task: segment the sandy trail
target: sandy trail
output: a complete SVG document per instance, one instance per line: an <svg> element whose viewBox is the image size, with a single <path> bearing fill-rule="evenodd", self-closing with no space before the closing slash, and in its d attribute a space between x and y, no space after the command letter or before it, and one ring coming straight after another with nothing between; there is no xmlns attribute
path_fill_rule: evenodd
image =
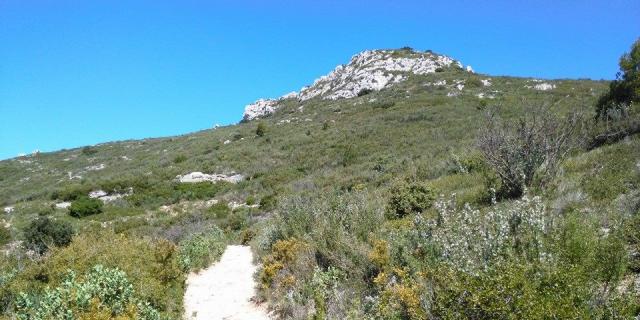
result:
<svg viewBox="0 0 640 320"><path fill-rule="evenodd" d="M253 278L256 268L252 261L252 252L248 246L231 245L227 247L219 262L197 273L190 273L186 282L186 290L184 298L185 314L185 319L212 320L216 319L235 320L261 320L270 318L265 308L254 303L250 299L255 296L255 283Z"/></svg>

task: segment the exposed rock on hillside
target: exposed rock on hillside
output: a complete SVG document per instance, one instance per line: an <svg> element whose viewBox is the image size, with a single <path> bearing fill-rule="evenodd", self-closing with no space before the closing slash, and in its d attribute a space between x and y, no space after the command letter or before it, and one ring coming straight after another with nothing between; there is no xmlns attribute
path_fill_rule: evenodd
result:
<svg viewBox="0 0 640 320"><path fill-rule="evenodd" d="M556 88L556 85L551 83L543 82L541 81L543 80L537 80L538 79L535 80L529 81L535 83L532 85L526 85L525 87L529 89L532 89L542 91L546 91L551 90Z"/></svg>
<svg viewBox="0 0 640 320"><path fill-rule="evenodd" d="M436 72L440 68L455 66L462 68L462 64L449 57L428 52L419 52L407 50L368 50L355 55L348 64L338 66L330 73L317 79L311 86L303 87L299 93L292 92L278 99L262 99L246 106L243 118L246 121L261 117L274 112L282 100L294 98L303 101L317 97L332 100L355 97L362 92L369 91L378 91L391 85L405 80L409 74L423 75ZM472 72L468 67L467 71Z"/></svg>
<svg viewBox="0 0 640 320"><path fill-rule="evenodd" d="M268 99L260 99L255 102L246 106L243 118L245 120L252 120L266 115L271 113L275 111L277 105L280 100Z"/></svg>
<svg viewBox="0 0 640 320"><path fill-rule="evenodd" d="M185 183L210 182L214 182L223 181L233 183L237 183L244 180L244 176L240 174L233 174L229 175L219 174L207 174L200 172L194 172L183 175L179 175L176 177L180 183Z"/></svg>

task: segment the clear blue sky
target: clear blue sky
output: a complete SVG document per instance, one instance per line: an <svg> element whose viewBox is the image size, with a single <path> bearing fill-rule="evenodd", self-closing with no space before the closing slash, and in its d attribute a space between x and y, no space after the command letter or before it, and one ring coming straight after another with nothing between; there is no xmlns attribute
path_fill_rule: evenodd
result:
<svg viewBox="0 0 640 320"><path fill-rule="evenodd" d="M611 79L617 71L617 60L640 34L640 1L518 1L337 1L159 1L64 1L0 0L0 159L37 149L48 151L108 141L181 134L212 127L215 123L230 124L239 121L245 105L261 97L277 97L308 84L361 50L409 46L422 50L429 49L452 56L482 73L553 78L576 78Z"/></svg>

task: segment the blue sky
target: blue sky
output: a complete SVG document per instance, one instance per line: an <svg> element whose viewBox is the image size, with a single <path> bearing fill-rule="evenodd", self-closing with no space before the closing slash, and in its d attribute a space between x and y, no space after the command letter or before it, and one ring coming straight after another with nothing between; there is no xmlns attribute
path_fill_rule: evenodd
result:
<svg viewBox="0 0 640 320"><path fill-rule="evenodd" d="M429 49L452 56L481 73L552 78L575 78L612 79L616 72L618 58L640 34L640 1L376 1L187 1L64 1L0 0L0 159L37 149L49 151L109 141L181 134L239 121L245 105L261 97L276 97L306 85L364 49L410 47L422 50Z"/></svg>

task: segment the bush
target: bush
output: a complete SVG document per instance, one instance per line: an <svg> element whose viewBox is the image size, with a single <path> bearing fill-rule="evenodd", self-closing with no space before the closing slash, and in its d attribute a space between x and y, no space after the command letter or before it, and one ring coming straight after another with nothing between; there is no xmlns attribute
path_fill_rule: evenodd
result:
<svg viewBox="0 0 640 320"><path fill-rule="evenodd" d="M184 292L184 274L180 271L177 261L177 247L169 241L164 240L152 241L122 234L116 234L109 230L96 229L90 232L77 235L67 247L53 247L45 260L24 265L23 269L7 284L6 288L10 295L17 295L21 292L42 292L46 286L54 288L63 286L69 270L79 274L83 274L97 265L102 265L106 268L122 270L128 277L134 291L141 300L147 301L167 319L179 319L182 314L182 300ZM109 319L110 316L99 318L85 318L79 317L79 319Z"/></svg>
<svg viewBox="0 0 640 320"><path fill-rule="evenodd" d="M261 198L259 205L262 210L269 211L273 210L276 206L277 202L276 195L272 194L270 194Z"/></svg>
<svg viewBox="0 0 640 320"><path fill-rule="evenodd" d="M373 92L373 90L368 88L363 88L365 89L361 89L357 94L358 98L359 97L369 94Z"/></svg>
<svg viewBox="0 0 640 320"><path fill-rule="evenodd" d="M431 207L435 198L435 194L433 190L424 183L416 182L407 183L406 181L395 186L391 190L391 194L388 205L390 213L394 218L400 218L412 213L417 213L422 212Z"/></svg>
<svg viewBox="0 0 640 320"><path fill-rule="evenodd" d="M73 271L69 272L60 286L54 289L45 289L44 294L38 295L21 293L18 297L16 304L16 317L20 320L75 319L83 319L132 318L144 320L160 320L160 313L137 296L132 284L127 278L126 273L116 268L106 268L101 265L97 265L82 279L78 279Z"/></svg>
<svg viewBox="0 0 640 320"><path fill-rule="evenodd" d="M501 190L497 190L502 197L513 198L521 196L526 187L534 186L534 182L537 182L536 186L541 187L555 175L555 171L559 162L575 145L579 120L575 114L561 121L556 120L549 110L545 109L541 110L529 110L525 116L515 121L504 121L491 114L487 117L487 121L477 138L477 145L491 169L495 171L501 181ZM538 179L533 181L537 173Z"/></svg>
<svg viewBox="0 0 640 320"><path fill-rule="evenodd" d="M186 272L191 271L196 271L207 267L221 256L226 247L226 240L223 231L216 227L212 227L210 230L194 235L181 243L178 252L178 262L181 269Z"/></svg>
<svg viewBox="0 0 640 320"><path fill-rule="evenodd" d="M260 137L263 137L266 133L266 125L264 123L260 122L261 123L258 123L256 130L256 135Z"/></svg>
<svg viewBox="0 0 640 320"><path fill-rule="evenodd" d="M482 82L479 78L473 77L466 80L465 83L467 86L472 87L478 88L483 86Z"/></svg>
<svg viewBox="0 0 640 320"><path fill-rule="evenodd" d="M0 225L0 246L2 246L10 242L11 238L11 234L10 230L3 225Z"/></svg>
<svg viewBox="0 0 640 320"><path fill-rule="evenodd" d="M619 113L628 113L627 109L630 105L632 101L636 101L640 100L640 38L633 43L630 53L625 53L620 59L619 65L620 69L614 81L610 82L609 91L599 98L596 107L597 119L607 120L611 119L612 115Z"/></svg>
<svg viewBox="0 0 640 320"><path fill-rule="evenodd" d="M101 200L93 198L81 197L72 202L69 208L69 215L74 216L72 217L80 218L101 213L103 208L103 204Z"/></svg>
<svg viewBox="0 0 640 320"><path fill-rule="evenodd" d="M90 156L95 154L99 151L94 147L90 146L86 146L81 149L81 152L83 155Z"/></svg>
<svg viewBox="0 0 640 320"><path fill-rule="evenodd" d="M92 190L92 187L87 185L70 185L58 190L53 191L51 195L51 200L73 201L79 198L84 197Z"/></svg>
<svg viewBox="0 0 640 320"><path fill-rule="evenodd" d="M26 242L28 248L40 253L46 252L51 246L62 247L67 245L71 242L74 232L70 223L64 221L54 220L45 217L34 220L24 231L25 242Z"/></svg>
<svg viewBox="0 0 640 320"><path fill-rule="evenodd" d="M187 157L184 155L178 155L174 158L173 162L176 163L176 164L181 163L187 160Z"/></svg>

